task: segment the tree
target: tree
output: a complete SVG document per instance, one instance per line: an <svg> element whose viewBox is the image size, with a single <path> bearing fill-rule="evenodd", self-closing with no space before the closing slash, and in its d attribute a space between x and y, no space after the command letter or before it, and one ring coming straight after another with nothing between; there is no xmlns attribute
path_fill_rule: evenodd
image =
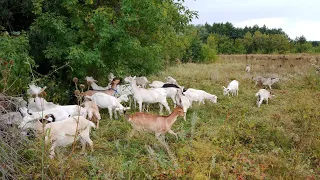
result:
<svg viewBox="0 0 320 180"><path fill-rule="evenodd" d="M251 33L249 32L247 32L244 37L243 40L244 47L246 48L247 53L252 53L253 51L253 43L254 41Z"/></svg>

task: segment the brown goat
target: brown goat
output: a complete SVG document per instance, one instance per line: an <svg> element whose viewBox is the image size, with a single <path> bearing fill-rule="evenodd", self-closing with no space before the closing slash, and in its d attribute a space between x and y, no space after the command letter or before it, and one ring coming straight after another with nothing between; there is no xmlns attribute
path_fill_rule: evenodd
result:
<svg viewBox="0 0 320 180"><path fill-rule="evenodd" d="M138 112L132 115L128 115L128 120L132 125L135 130L140 131L144 130L149 132L151 133L155 133L156 138L159 139L160 135L164 135L167 132L176 136L177 140L179 138L178 137L176 133L171 130L172 125L173 125L177 118L179 116L183 117L184 115L183 107L177 106L170 115L166 116L161 116L142 112Z"/></svg>

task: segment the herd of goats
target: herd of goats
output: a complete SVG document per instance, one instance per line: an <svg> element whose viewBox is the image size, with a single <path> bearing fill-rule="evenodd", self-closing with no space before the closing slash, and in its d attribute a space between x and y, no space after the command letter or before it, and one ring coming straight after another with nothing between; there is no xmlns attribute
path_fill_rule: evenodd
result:
<svg viewBox="0 0 320 180"><path fill-rule="evenodd" d="M124 78L125 84L120 84L120 80L111 73L108 77L110 82L108 86L104 87L97 85L97 81L92 77L85 77L92 90L85 91L75 90L75 96L81 96L84 101L78 105L59 105L45 100L45 91L46 87L42 88L32 84L29 85L28 93L29 97L27 101L20 97L10 97L11 101L15 103L18 107L19 111L13 112L6 112L0 116L0 122L5 122L5 124L16 124L25 135L27 130L32 129L38 132L50 132L45 134L47 142L51 142L50 155L52 159L55 155L55 148L61 146L66 146L72 144L75 140L80 140L83 153L87 143L93 151L93 143L90 137L90 128L99 128L99 121L101 118L99 110L104 108L108 109L110 120L114 117L118 119L118 113L122 115L126 110L130 109L132 100L139 105L139 112L132 115L126 115L127 121L134 127L132 132L139 131L147 131L155 134L157 140L164 140L164 134L168 132L178 138L177 134L170 129L179 116L186 118L187 109L195 102L204 104L206 99L217 104L217 96L201 90L190 88L186 89L178 84L176 80L168 75L167 82L157 81L153 81L150 85L146 77L128 77ZM161 106L159 114L162 114L163 105L170 115L164 116L142 112L143 108L142 104L147 105L157 103ZM223 90L224 95L238 96L239 82L236 80L232 80ZM267 86L271 89L271 85L279 81L279 78L269 78L258 76L253 79L256 85L260 84ZM256 94L258 108L264 100L268 103L268 99L273 96L267 89L260 89ZM171 112L166 98L171 98L175 109ZM121 103L130 101L129 107L124 107ZM250 65L245 68L246 72L250 72ZM74 81L77 85L78 79L74 77ZM152 87L147 89L147 85Z"/></svg>

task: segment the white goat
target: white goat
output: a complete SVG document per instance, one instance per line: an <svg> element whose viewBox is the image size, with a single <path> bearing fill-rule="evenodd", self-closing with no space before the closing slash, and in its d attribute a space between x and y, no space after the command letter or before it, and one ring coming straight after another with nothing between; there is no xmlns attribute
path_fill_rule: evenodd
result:
<svg viewBox="0 0 320 180"><path fill-rule="evenodd" d="M136 77L133 77L132 80L131 84L132 86L134 97L134 99L138 102L139 106L139 111L142 112L142 104L143 102L148 103L159 103L160 109L160 115L162 112L162 105L165 106L166 110L170 113L171 113L171 111L168 105L166 98L166 93L164 89L160 88L153 89L149 89L139 88L136 84Z"/></svg>
<svg viewBox="0 0 320 180"><path fill-rule="evenodd" d="M136 85L140 85L142 88L146 88L146 87L149 82L145 76L141 76L143 77L135 77L136 79ZM132 81L133 77L129 76L125 78L124 81L128 83L131 83Z"/></svg>
<svg viewBox="0 0 320 180"><path fill-rule="evenodd" d="M119 101L121 101L120 100L114 97L104 93L96 93L91 96L87 96L85 97L91 100L97 104L100 108L107 108L109 112L109 116L111 120L112 118L112 110L119 110L121 114L122 114L124 110L130 109L131 108L126 108L121 105ZM117 114L115 111L115 117L117 120ZM122 97L123 99L123 96Z"/></svg>
<svg viewBox="0 0 320 180"><path fill-rule="evenodd" d="M43 95L42 95L46 87L42 88L32 84L28 86L31 88L28 91L29 94L33 96L33 97L28 99L28 108L29 112L36 112L46 110L53 108L59 108L63 110L69 114L67 115L74 116L80 116L78 115L85 116L86 114L86 110L83 108L77 105L58 105L51 102L47 102L43 97Z"/></svg>
<svg viewBox="0 0 320 180"><path fill-rule="evenodd" d="M150 87L155 88L161 88L165 83L161 81L154 81L150 84L149 85Z"/></svg>
<svg viewBox="0 0 320 180"><path fill-rule="evenodd" d="M249 64L247 64L245 70L248 74L249 73L251 69Z"/></svg>
<svg viewBox="0 0 320 180"><path fill-rule="evenodd" d="M271 95L271 92L270 92L265 89L260 89L255 95L257 98L257 105L259 108L262 103L264 99L265 101L266 99L266 104L268 104L268 100L270 97L270 99L276 95Z"/></svg>
<svg viewBox="0 0 320 180"><path fill-rule="evenodd" d="M37 119L41 119L43 118L47 115L53 115L54 119L54 121L62 121L68 118L69 116L65 111L59 108L53 108L46 110L36 112L32 112L32 115L30 115L28 114L26 109L24 108L20 108L21 113L24 115L23 120L19 126L20 128L24 127L24 129L28 128L32 128L32 124L30 123L28 124L29 121L32 121ZM29 126L26 126L27 125Z"/></svg>
<svg viewBox="0 0 320 180"><path fill-rule="evenodd" d="M73 116L75 117L70 117L63 120L64 121L56 122L52 122L45 125L43 130L43 124L38 120L32 120L35 121L32 126L33 126L33 128L40 132L46 133L46 137L45 138L46 143L51 142L52 145L50 149L50 158L52 158L56 155L54 151L56 147L69 145L73 143L75 139L78 140L79 138L82 146L82 153L84 153L85 151L86 142L90 147L92 153L93 149L93 142L90 138L90 131L91 127L95 128L95 127L94 123L86 119L82 116ZM23 129L27 126L23 127L18 126ZM51 129L48 131L46 130Z"/></svg>
<svg viewBox="0 0 320 180"><path fill-rule="evenodd" d="M253 87L256 87L256 85L261 84L264 86L268 86L271 90L272 89L271 87L272 85L280 80L280 78L267 78L260 76L256 76L258 77L252 79L255 81L255 86Z"/></svg>
<svg viewBox="0 0 320 180"><path fill-rule="evenodd" d="M200 106L201 103L205 104L205 100L207 99L211 101L213 103L217 103L217 96L215 95L213 95L202 90L192 89L194 88L188 88L184 93L188 98L191 104L192 107L192 105L193 101L198 101Z"/></svg>
<svg viewBox="0 0 320 180"><path fill-rule="evenodd" d="M170 76L169 76L165 79L167 79L167 83L172 84L176 84L177 86L177 81L175 79Z"/></svg>
<svg viewBox="0 0 320 180"><path fill-rule="evenodd" d="M231 92L231 95L234 96L234 95L238 96L239 84L239 82L235 80L231 81L228 85L226 89L223 85L224 90L223 88L223 93L224 95L228 95L229 97L229 92Z"/></svg>
<svg viewBox="0 0 320 180"><path fill-rule="evenodd" d="M105 87L100 86L95 83L97 82L99 82L92 77L88 77L88 76L85 78L87 82L90 82L90 86L91 86L93 90L106 90L110 88L112 86L109 85Z"/></svg>

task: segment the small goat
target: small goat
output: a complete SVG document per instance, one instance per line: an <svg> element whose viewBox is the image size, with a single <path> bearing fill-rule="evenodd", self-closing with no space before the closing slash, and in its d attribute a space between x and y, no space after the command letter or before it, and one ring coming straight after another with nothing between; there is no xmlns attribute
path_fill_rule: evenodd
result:
<svg viewBox="0 0 320 180"><path fill-rule="evenodd" d="M280 80L280 78L267 78L260 76L256 76L258 77L252 79L255 81L255 86L253 87L256 87L256 85L261 84L264 86L267 86L271 89L269 90L273 89L271 87L272 85Z"/></svg>
<svg viewBox="0 0 320 180"><path fill-rule="evenodd" d="M116 97L108 95L104 93L95 93L95 94L91 96L87 96L85 97L91 100L97 104L100 108L107 108L109 112L109 116L111 120L112 118L112 110L119 110L121 114L126 110L131 108L126 108L121 105L120 102L123 97L123 96L119 99L116 98ZM115 117L117 120L117 114L115 111Z"/></svg>
<svg viewBox="0 0 320 180"><path fill-rule="evenodd" d="M247 64L245 70L248 74L249 73L251 69L249 64Z"/></svg>
<svg viewBox="0 0 320 180"><path fill-rule="evenodd" d="M98 81L94 79L94 78L90 76L89 78L88 76L85 78L88 83L90 83L90 87L91 86L93 90L108 90L108 89L112 87L108 85L109 86L104 87L97 85L96 82L98 82Z"/></svg>
<svg viewBox="0 0 320 180"><path fill-rule="evenodd" d="M169 76L165 79L167 79L167 83L171 84L175 84L178 85L176 80L170 76Z"/></svg>
<svg viewBox="0 0 320 180"><path fill-rule="evenodd" d="M213 95L202 90L192 89L194 88L188 88L184 93L188 98L192 106L193 101L198 101L200 106L201 103L205 104L205 100L207 99L211 101L213 103L217 103L217 96L215 95Z"/></svg>
<svg viewBox="0 0 320 180"><path fill-rule="evenodd" d="M270 92L265 89L260 89L255 95L257 98L257 105L259 108L262 103L264 99L265 101L266 99L266 104L268 104L268 100L270 97L270 99L276 95L272 95L271 92Z"/></svg>
<svg viewBox="0 0 320 180"><path fill-rule="evenodd" d="M131 124L133 126L134 130L140 131L144 130L149 132L151 133L155 133L156 138L158 139L161 135L165 135L166 132L170 132L168 133L175 135L178 140L178 137L176 133L171 130L172 125L173 125L177 118L179 116L183 117L184 116L184 112L182 108L178 106L177 106L169 116L161 116L142 112L138 112L130 116L130 115L127 116L128 120Z"/></svg>
<svg viewBox="0 0 320 180"><path fill-rule="evenodd" d="M91 149L91 153L93 150L93 143L91 139L90 138L90 131L91 127L95 128L95 127L94 123L86 119L82 116L73 116L75 117L70 117L63 120L64 121L57 122L53 122L46 124L43 129L43 124L38 120L33 120L36 122L32 125L37 131L42 133L46 133L46 135L45 139L46 143L51 142L52 145L50 149L50 158L54 158L55 154L54 150L55 150L56 147L69 145L73 143L75 139L78 140L79 138L82 146L82 150L83 154L85 151L85 147L87 142ZM18 126L21 128L25 129L26 126L22 127ZM48 131L46 130L51 129Z"/></svg>
<svg viewBox="0 0 320 180"><path fill-rule="evenodd" d="M223 93L224 95L228 95L229 97L229 92L231 92L231 95L234 96L234 95L238 96L239 84L239 82L235 80L231 81L228 85L226 89L223 85L224 90L223 88Z"/></svg>
<svg viewBox="0 0 320 180"><path fill-rule="evenodd" d="M161 88L165 83L161 81L154 81L150 84L149 85L150 87L155 88Z"/></svg>
<svg viewBox="0 0 320 180"><path fill-rule="evenodd" d="M146 88L146 87L149 82L145 76L141 76L143 77L135 77L136 81L136 85L140 85L142 88ZM133 77L129 76L125 78L124 81L128 83L131 83L133 79Z"/></svg>

